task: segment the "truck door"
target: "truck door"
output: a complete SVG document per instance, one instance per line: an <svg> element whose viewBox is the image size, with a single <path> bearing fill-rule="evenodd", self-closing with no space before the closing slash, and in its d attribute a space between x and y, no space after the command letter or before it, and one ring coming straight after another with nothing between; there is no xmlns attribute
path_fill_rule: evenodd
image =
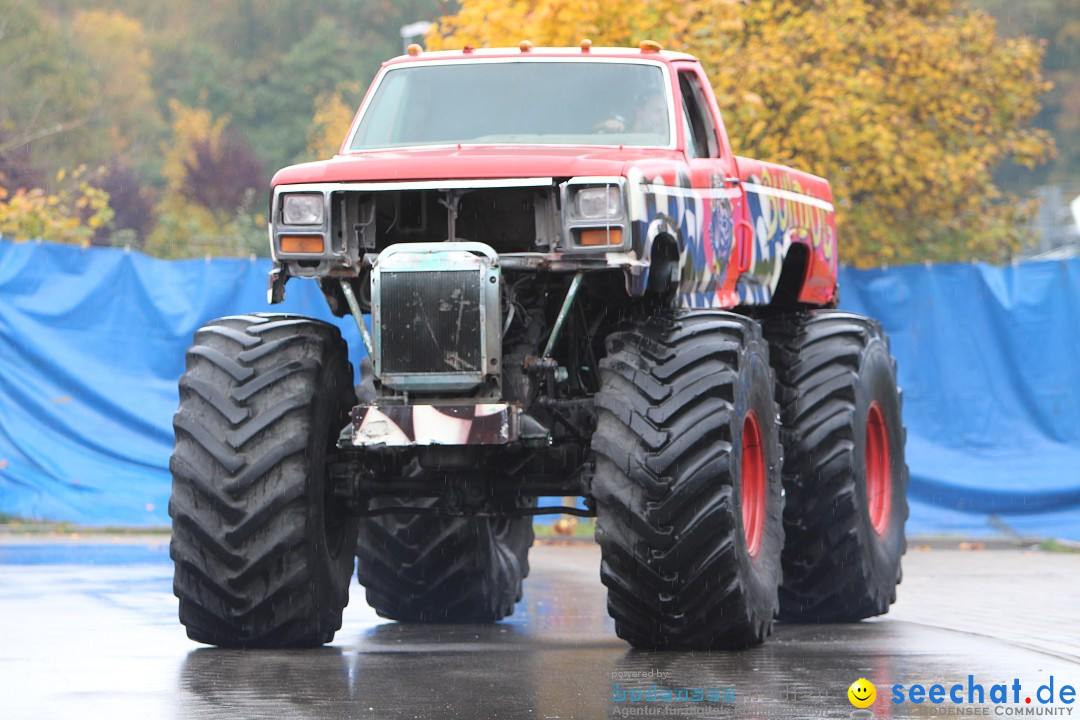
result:
<svg viewBox="0 0 1080 720"><path fill-rule="evenodd" d="M730 307L738 304L736 285L738 275L749 268L752 248L747 235L750 226L745 222L745 208L736 166L711 89L705 81L700 67L695 64L677 71L685 149L694 193L700 201L701 216L697 219L696 236L686 239L693 260L692 277L688 265L684 266L680 289L685 304Z"/></svg>

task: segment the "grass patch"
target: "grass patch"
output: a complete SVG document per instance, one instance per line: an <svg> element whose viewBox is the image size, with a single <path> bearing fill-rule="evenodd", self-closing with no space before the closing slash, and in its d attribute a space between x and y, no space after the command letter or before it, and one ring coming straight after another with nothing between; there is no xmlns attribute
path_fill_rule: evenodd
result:
<svg viewBox="0 0 1080 720"><path fill-rule="evenodd" d="M1038 547L1041 551L1060 553L1080 553L1080 543L1069 541L1062 541L1052 538L1048 538L1039 542Z"/></svg>
<svg viewBox="0 0 1080 720"><path fill-rule="evenodd" d="M534 530L536 537L541 538L553 538L582 537L593 538L595 530L595 518L576 518L577 522L571 534L560 534L555 532L554 523L546 524L534 524Z"/></svg>
<svg viewBox="0 0 1080 720"><path fill-rule="evenodd" d="M74 534L95 536L100 535L129 536L156 535L169 536L172 528L166 526L141 527L111 526L84 526L68 522L50 522L24 518L8 514L0 514L0 524L6 533L30 535L57 535Z"/></svg>

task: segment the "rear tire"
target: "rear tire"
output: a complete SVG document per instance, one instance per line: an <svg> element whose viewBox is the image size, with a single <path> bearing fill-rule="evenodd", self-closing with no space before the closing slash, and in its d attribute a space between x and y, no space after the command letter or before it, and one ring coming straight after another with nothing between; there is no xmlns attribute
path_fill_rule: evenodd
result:
<svg viewBox="0 0 1080 720"><path fill-rule="evenodd" d="M191 640L228 647L307 647L329 642L340 627L353 565L357 523L331 494L326 470L339 430L347 424L354 397L346 346L336 327L307 318L283 315L247 315L217 319L199 330L187 355L187 370L180 380L180 406L174 418L176 443L170 466L174 479L169 511L174 523L170 554L175 563L174 590L179 600L179 615Z"/></svg>
<svg viewBox="0 0 1080 720"><path fill-rule="evenodd" d="M641 648L740 648L762 643L770 632L777 604L782 536L781 451L768 350L755 321L723 311L672 311L638 323L607 338L607 357L600 362L602 386L596 398L598 426L593 438L596 466L592 489L597 505L597 538L602 550L601 578L608 589L608 608L620 637Z"/></svg>
<svg viewBox="0 0 1080 720"><path fill-rule="evenodd" d="M534 541L532 517L498 518L483 517L465 518L399 513L361 519L359 541L357 546L359 582L366 587L368 602L381 617L406 622L449 623L487 623L497 621L511 614L522 595L522 584L529 571L528 552ZM393 505L433 508L439 503L435 498L373 500L371 508Z"/></svg>
<svg viewBox="0 0 1080 720"><path fill-rule="evenodd" d="M890 354L888 340L877 321L838 311L814 311L773 318L765 326L777 379L777 397L781 410L785 458L783 475L787 501L784 517L786 540L783 556L784 581L780 593L780 620L795 622L847 622L885 613L895 600L905 548L904 523L907 517L906 489L908 473L904 458L905 431L901 417L901 398L896 381L895 361Z"/></svg>

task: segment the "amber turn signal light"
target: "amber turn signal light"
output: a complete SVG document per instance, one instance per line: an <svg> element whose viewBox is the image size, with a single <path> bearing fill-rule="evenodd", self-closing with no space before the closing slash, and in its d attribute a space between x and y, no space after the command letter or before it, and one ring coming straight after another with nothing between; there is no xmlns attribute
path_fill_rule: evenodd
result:
<svg viewBox="0 0 1080 720"><path fill-rule="evenodd" d="M284 236L280 237L280 249L284 253L322 254L324 251L324 238L320 235L306 235L304 236Z"/></svg>
<svg viewBox="0 0 1080 720"><path fill-rule="evenodd" d="M588 229L580 231L579 245L591 247L604 246L618 246L622 244L622 232L621 228L611 228L607 229Z"/></svg>

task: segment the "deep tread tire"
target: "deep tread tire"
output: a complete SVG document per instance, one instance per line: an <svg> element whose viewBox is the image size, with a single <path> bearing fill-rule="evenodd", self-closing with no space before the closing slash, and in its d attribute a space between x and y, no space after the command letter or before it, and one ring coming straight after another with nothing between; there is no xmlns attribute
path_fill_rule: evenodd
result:
<svg viewBox="0 0 1080 720"><path fill-rule="evenodd" d="M529 572L528 552L534 541L532 518L464 518L397 513L361 519L358 547L358 581L365 586L368 604L382 617L405 622L452 623L487 623L497 621L511 614L522 595L522 582ZM434 507L437 500L429 498L381 499L373 502L372 507L406 504L415 507Z"/></svg>
<svg viewBox="0 0 1080 720"><path fill-rule="evenodd" d="M897 387L895 360L891 357L888 340L877 321L848 313L822 310L783 316L769 320L765 327L777 380L777 399L780 404L785 457L783 477L787 498L784 520L786 540L783 556L784 579L780 594L780 620L795 622L846 622L886 613L896 597L896 587L901 577L901 558L906 548L903 526L908 514L906 491L908 472L904 457L905 430L901 419L901 396ZM868 418L875 403L885 424L889 451L889 503L878 524L886 523L879 534L872 523L867 480Z"/></svg>
<svg viewBox="0 0 1080 720"><path fill-rule="evenodd" d="M783 499L780 476L782 459L768 350L757 322L723 311L683 310L669 312L611 334L606 340L608 354L600 363L602 386L597 396L598 426L592 440L596 466L592 489L597 505L597 538L602 550L601 578L608 589L608 608L619 636L639 648L740 648L762 643L771 631L780 579ZM757 553L751 557L743 527L742 436L745 420L753 412L761 434L761 464L764 469L762 529Z"/></svg>
<svg viewBox="0 0 1080 720"><path fill-rule="evenodd" d="M228 647L307 647L329 642L340 627L352 572L357 523L328 495L326 460L355 400L346 346L335 326L302 317L270 314L226 317L213 321L195 333L195 343L187 354L187 370L180 380L180 406L174 418L176 444L170 465L174 483L168 512L173 519L170 554L175 563L174 591L179 599L179 615L191 640Z"/></svg>

